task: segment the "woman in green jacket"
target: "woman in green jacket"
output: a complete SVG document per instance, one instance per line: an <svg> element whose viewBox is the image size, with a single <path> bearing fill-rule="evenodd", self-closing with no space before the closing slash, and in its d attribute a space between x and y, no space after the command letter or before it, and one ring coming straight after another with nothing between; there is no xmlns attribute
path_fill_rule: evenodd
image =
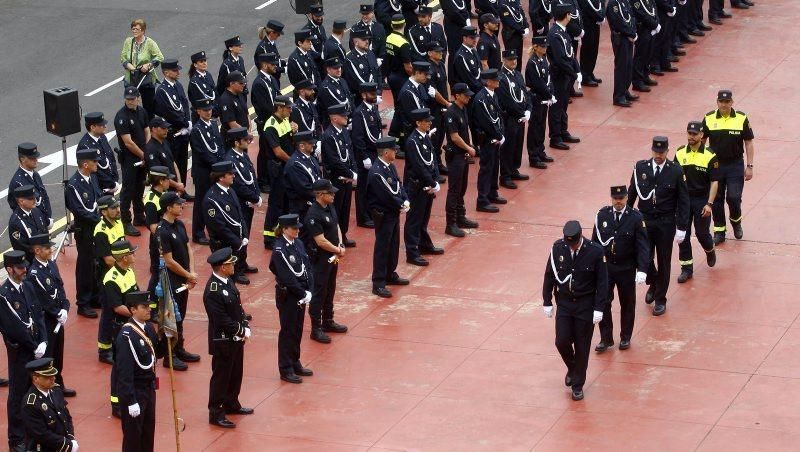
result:
<svg viewBox="0 0 800 452"><path fill-rule="evenodd" d="M153 114L155 87L159 82L155 69L164 58L157 43L152 39L145 36L146 24L143 19L136 19L131 22L132 36L125 39L121 52L121 62L125 72L124 81L126 86L131 85L138 86L142 100L142 105L149 115Z"/></svg>

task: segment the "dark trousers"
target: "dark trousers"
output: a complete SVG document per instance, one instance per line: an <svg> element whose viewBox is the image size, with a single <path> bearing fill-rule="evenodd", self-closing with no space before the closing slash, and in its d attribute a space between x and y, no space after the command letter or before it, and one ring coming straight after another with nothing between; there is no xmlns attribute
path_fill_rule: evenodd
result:
<svg viewBox="0 0 800 452"><path fill-rule="evenodd" d="M527 134L527 144L526 142L529 163L541 161L546 156L544 143L545 137L547 116L548 112L548 106L540 104L541 100L537 99L534 103L531 113L531 118L528 123Z"/></svg>
<svg viewBox="0 0 800 452"><path fill-rule="evenodd" d="M113 348L114 343L116 338L115 333L115 314L112 307L106 300L105 295L101 293L99 298L101 303L101 310L98 325L98 351L102 352ZM158 282L158 272L153 276L151 273L151 280L154 280L153 289ZM101 290L105 290L101 285Z"/></svg>
<svg viewBox="0 0 800 452"><path fill-rule="evenodd" d="M510 28L503 27L501 34L503 41L503 50L516 50L518 56L517 61L517 67L522 69L522 61L523 39L521 34Z"/></svg>
<svg viewBox="0 0 800 452"><path fill-rule="evenodd" d="M432 141L434 157L439 168L441 169L444 165L442 157L442 146L443 146L446 133L446 125L444 119L443 113L441 113L441 106L437 104L433 108L431 113L434 118L432 123L432 127L437 129L437 132L431 137ZM361 176L359 174L359 180L361 180Z"/></svg>
<svg viewBox="0 0 800 452"><path fill-rule="evenodd" d="M705 217L702 216L702 210L707 202L707 196L702 196L698 197L690 197L690 215L685 238L683 242L679 244L679 260L682 268L693 269L693 255L690 237L693 224L695 228L695 234L702 247L707 253L714 249L714 245L712 236L710 232L711 216Z"/></svg>
<svg viewBox="0 0 800 452"><path fill-rule="evenodd" d="M358 180L362 182L356 187L354 191L356 211L357 224L363 224L371 220L367 204L366 185L369 175L369 171L359 164L357 173L358 175Z"/></svg>
<svg viewBox="0 0 800 452"><path fill-rule="evenodd" d="M54 333L55 328L58 323L56 318L52 318L47 314L45 314L45 325L47 333L47 347L44 356L53 358L53 366L59 371L55 378L57 383L64 388L63 373L63 367L64 361L63 357L64 353L65 331L63 325L60 329L58 333Z"/></svg>
<svg viewBox="0 0 800 452"><path fill-rule="evenodd" d="M156 84L146 83L143 82L139 87L140 94L141 96L142 106L148 114L148 118L152 118L155 113L155 96Z"/></svg>
<svg viewBox="0 0 800 452"><path fill-rule="evenodd" d="M25 426L22 415L22 409L23 399L31 384L30 376L24 365L34 359L33 352L22 348L21 346L17 348L12 348L6 341L6 346L8 362L8 378L9 382L7 400L8 426L8 435L9 443L15 445L24 442L25 438Z"/></svg>
<svg viewBox="0 0 800 452"><path fill-rule="evenodd" d="M278 366L281 375L292 374L301 366L300 361L301 343L305 310L305 306L298 306L298 297L278 293L276 296L276 304L279 312L280 328L278 339ZM279 288L277 292L282 292Z"/></svg>
<svg viewBox="0 0 800 452"><path fill-rule="evenodd" d="M572 389L582 389L586 379L586 374L594 326L590 320L586 320L567 314L561 314L560 309L556 316L555 326L556 332L555 345L565 364L572 381Z"/></svg>
<svg viewBox="0 0 800 452"><path fill-rule="evenodd" d="M594 77L594 70L596 66L599 46L600 34L600 25L593 21L584 19L583 24L584 35L581 42L579 61L584 81Z"/></svg>
<svg viewBox="0 0 800 452"><path fill-rule="evenodd" d="M447 44L448 53L447 56L447 74L453 74L453 62L457 51L462 44L462 30L463 26L458 25L445 17L443 20L443 26L445 33ZM451 85L453 84L451 76L449 79Z"/></svg>
<svg viewBox="0 0 800 452"><path fill-rule="evenodd" d="M312 327L319 327L323 321L333 320L333 301L335 296L338 270L338 265L333 263L329 263L326 256L322 257L318 255L315 259L313 263L314 286L309 308L309 316L312 322Z"/></svg>
<svg viewBox="0 0 800 452"><path fill-rule="evenodd" d="M448 167L448 178L446 200L446 213L448 217L448 222L455 222L459 209L464 207L464 197L467 189L469 176L469 165L464 151L457 149L453 145L454 152L449 152L445 155Z"/></svg>
<svg viewBox="0 0 800 452"><path fill-rule="evenodd" d="M192 174L195 191L195 206L202 206L203 201L211 185L208 169L202 168L195 169L193 165ZM196 240L201 238L206 237L204 214L202 207L194 207L192 218L192 238Z"/></svg>
<svg viewBox="0 0 800 452"><path fill-rule="evenodd" d="M215 352L212 356L212 372L209 384L209 400L208 407L210 420L219 420L225 417L225 411L237 411L241 406L238 398L240 393L243 375L244 343L240 342L227 341L217 344Z"/></svg>
<svg viewBox="0 0 800 452"><path fill-rule="evenodd" d="M189 135L173 136L174 130L167 137L180 177L180 181L185 184L187 183L188 159Z"/></svg>
<svg viewBox="0 0 800 452"><path fill-rule="evenodd" d="M740 159L736 161L728 163L720 164L718 171L719 181L717 194L712 209L715 232L726 232L726 222L725 205L727 202L731 224L740 223L742 219L742 211L741 207L744 184L744 176L745 170L744 161Z"/></svg>
<svg viewBox="0 0 800 452"><path fill-rule="evenodd" d="M695 27L699 28L699 27L703 22L704 15L703 12L703 6L704 0L689 0L693 6L694 10L694 23Z"/></svg>
<svg viewBox="0 0 800 452"><path fill-rule="evenodd" d="M411 207L406 216L404 227L404 239L407 258L420 257L420 249L428 249L433 248L433 243L427 229L431 214L432 205L435 196L425 192L421 186L418 184L410 184L409 197Z"/></svg>
<svg viewBox="0 0 800 452"><path fill-rule="evenodd" d="M631 84L633 71L633 43L626 37L616 32L612 32L611 39L614 56L614 83L613 98L614 102L627 100L626 95Z"/></svg>
<svg viewBox="0 0 800 452"><path fill-rule="evenodd" d="M256 166L257 182L260 187L262 186L269 185L270 179L268 168L269 156L271 153L266 139L261 137L266 134L263 130L266 119L256 118L255 121L259 136L259 149L256 160Z"/></svg>
<svg viewBox="0 0 800 452"><path fill-rule="evenodd" d="M271 188L267 203L267 209L263 229L265 243L275 241L274 231L278 224L278 218L284 214L284 207L286 202L285 195L285 189L283 177L283 173L284 163L274 160L270 160L268 164Z"/></svg>
<svg viewBox="0 0 800 452"><path fill-rule="evenodd" d="M246 245L238 250L234 250L237 256L237 261L235 264L235 268L236 274L243 274L245 269L248 265L247 259L248 255L248 246ZM243 226L247 228L246 230L250 232L254 213L254 209L245 205L242 202L241 207L243 215Z"/></svg>
<svg viewBox="0 0 800 452"><path fill-rule="evenodd" d="M666 294L669 288L671 268L671 259L673 248L673 242L676 230L674 218L666 218L645 218L646 227L650 249L651 258L647 274L647 283L650 287L649 291L653 292L653 299L656 305L666 305Z"/></svg>
<svg viewBox="0 0 800 452"><path fill-rule="evenodd" d="M338 190L334 198L334 203L343 239L346 238L347 233L349 230L349 225L352 201L353 193L353 185L349 183L344 183L337 181L333 182L333 184ZM366 185L366 179L363 180L359 179L362 184Z"/></svg>
<svg viewBox="0 0 800 452"><path fill-rule="evenodd" d="M573 79L567 75L558 75L551 78L554 89L554 95L556 98L556 103L549 108L548 122L550 142L555 143L562 142L564 137L568 135L568 116L567 111L570 94L570 90Z"/></svg>
<svg viewBox="0 0 800 452"><path fill-rule="evenodd" d="M660 11L658 12L659 22L662 27L660 32L654 37L653 48L651 59L651 64L660 68L664 69L671 66L669 59L671 52L674 34L674 17L670 17Z"/></svg>
<svg viewBox="0 0 800 452"><path fill-rule="evenodd" d="M500 180L510 180L511 176L519 174L519 169L521 165L522 148L525 135L525 123L520 123L517 119L509 118L505 122L505 142L499 149L499 174Z"/></svg>
<svg viewBox="0 0 800 452"><path fill-rule="evenodd" d="M187 290L180 293L174 294L174 300L176 303L176 308L179 312L180 320L176 322L178 337L177 343L173 346L173 352L180 350L184 350L184 337L183 333L184 329L183 326L188 306L188 299L189 291ZM177 290L183 282L176 281L172 283L173 290ZM174 274L170 273L171 277L174 277Z"/></svg>
<svg viewBox="0 0 800 452"><path fill-rule="evenodd" d="M139 405L141 413L135 419L129 415L127 407L122 407L121 411L123 439L122 442L122 452L154 452L155 419L156 411L156 392L151 382L146 387L142 384L136 383L136 401Z"/></svg>
<svg viewBox="0 0 800 452"><path fill-rule="evenodd" d="M675 31L678 36L684 39L688 37L688 31L692 29L690 26L690 18L693 13L692 6L688 0L683 6L676 2Z"/></svg>
<svg viewBox="0 0 800 452"><path fill-rule="evenodd" d="M479 168L477 180L477 189L478 193L477 202L477 206L484 206L489 204L491 199L498 196L499 158L499 144L486 143L479 148L480 155Z"/></svg>
<svg viewBox="0 0 800 452"><path fill-rule="evenodd" d="M633 85L638 87L645 86L645 81L650 78L650 61L652 57L653 41L653 36L650 35L650 31L642 27L638 27L638 39L634 44L634 48L632 72L632 81Z"/></svg>
<svg viewBox="0 0 800 452"><path fill-rule="evenodd" d="M398 263L400 235L399 218L399 212L385 213L382 214L372 210L372 217L375 224L375 232L376 238L374 244L372 282L373 288L381 288L385 287L387 280L396 279L397 275L395 271Z"/></svg>
<svg viewBox="0 0 800 452"><path fill-rule="evenodd" d="M608 269L608 275L609 289L608 302L604 311L603 318L599 324L602 342L613 343L613 321L611 309L611 302L614 297L614 287L616 286L619 298L621 323L620 339L624 341L630 341L632 335L635 317L635 306L636 300L635 277L636 269L634 265L627 268L615 269L613 264L609 264Z"/></svg>
<svg viewBox="0 0 800 452"><path fill-rule="evenodd" d="M122 186L120 196L120 200L121 218L124 223L132 223L131 206L133 209L133 219L144 221L144 209L143 200L145 180L145 171L143 166L135 167L131 158L131 163L126 163L121 166L122 180Z"/></svg>
<svg viewBox="0 0 800 452"><path fill-rule="evenodd" d="M392 95L393 101L396 105L399 104L399 93L408 78L403 70L402 74L396 72L392 72L388 74L387 79L388 84L390 88Z"/></svg>
<svg viewBox="0 0 800 452"><path fill-rule="evenodd" d="M709 4L708 15L709 20L714 19L719 19L723 11L724 4L724 0L709 0Z"/></svg>
<svg viewBox="0 0 800 452"><path fill-rule="evenodd" d="M77 256L75 268L76 292L76 303L79 308L87 308L98 303L98 287L95 267L96 265L94 253L93 228L89 223L83 223L78 225L74 235L76 244Z"/></svg>

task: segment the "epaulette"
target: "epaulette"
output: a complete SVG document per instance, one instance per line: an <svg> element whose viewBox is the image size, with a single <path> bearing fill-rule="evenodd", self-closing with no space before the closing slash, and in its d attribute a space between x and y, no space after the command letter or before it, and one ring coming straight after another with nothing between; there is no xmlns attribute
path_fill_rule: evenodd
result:
<svg viewBox="0 0 800 452"><path fill-rule="evenodd" d="M707 116L712 114L716 114L717 110L713 110L708 112L703 116Z"/></svg>
<svg viewBox="0 0 800 452"><path fill-rule="evenodd" d="M27 405L35 405L36 401L36 394L34 393L29 393L26 402Z"/></svg>
<svg viewBox="0 0 800 452"><path fill-rule="evenodd" d="M212 281L210 284L209 289L212 292L216 292L218 287L218 285L216 282Z"/></svg>

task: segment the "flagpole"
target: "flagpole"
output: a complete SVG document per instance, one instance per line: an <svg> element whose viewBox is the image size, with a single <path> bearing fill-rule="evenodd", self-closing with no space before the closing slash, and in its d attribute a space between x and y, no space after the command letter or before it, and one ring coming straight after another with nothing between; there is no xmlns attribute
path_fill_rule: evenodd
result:
<svg viewBox="0 0 800 452"><path fill-rule="evenodd" d="M169 316L173 322L177 320L174 314L174 300L172 296L172 288L165 265L160 268L161 275L160 275L162 290L161 306L159 306L160 315L163 319L162 323L167 341L168 361L169 366L168 369L170 382L176 445L176 451L181 452L180 437L180 419L178 415L177 402L174 376L173 351L173 337L177 342L177 327L173 332L171 328L166 328ZM177 292L185 290L186 286L181 286ZM167 306L167 297L169 297L169 306Z"/></svg>
<svg viewBox="0 0 800 452"><path fill-rule="evenodd" d="M181 452L180 437L180 431L175 388L173 362L172 345L172 341L170 337L167 337L168 360L169 366L169 372L171 392L173 411L174 427L175 431L176 447L177 452Z"/></svg>

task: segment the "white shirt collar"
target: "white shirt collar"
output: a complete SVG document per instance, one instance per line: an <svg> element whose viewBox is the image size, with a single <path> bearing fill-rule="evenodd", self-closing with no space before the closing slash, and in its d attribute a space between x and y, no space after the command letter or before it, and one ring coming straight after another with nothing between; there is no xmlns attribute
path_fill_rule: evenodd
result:
<svg viewBox="0 0 800 452"><path fill-rule="evenodd" d="M555 23L558 27L562 29L562 31L566 31L566 27L565 26L560 24L559 22L555 22Z"/></svg>
<svg viewBox="0 0 800 452"><path fill-rule="evenodd" d="M413 78L414 77L409 77L409 80L414 86L416 89L420 84L420 83L415 81Z"/></svg>
<svg viewBox="0 0 800 452"><path fill-rule="evenodd" d="M32 171L30 171L21 166L19 168L21 169L27 174L31 177L33 178L34 172Z"/></svg>
<svg viewBox="0 0 800 452"><path fill-rule="evenodd" d="M165 83L166 81L170 87L174 87L176 82L170 80L165 77L164 79Z"/></svg>
<svg viewBox="0 0 800 452"><path fill-rule="evenodd" d="M213 275L222 281L223 283L227 284L228 282L228 278L223 277L218 274L217 273L212 271Z"/></svg>
<svg viewBox="0 0 800 452"><path fill-rule="evenodd" d="M266 77L269 78L270 74L266 72L262 71L264 70L260 70L258 71Z"/></svg>
<svg viewBox="0 0 800 452"><path fill-rule="evenodd" d="M34 259L42 265L46 267L48 266L49 261L44 261L40 260L38 257Z"/></svg>
<svg viewBox="0 0 800 452"><path fill-rule="evenodd" d="M494 90L492 90L487 87L486 86L486 90L489 94L489 95L493 97L494 95Z"/></svg>
<svg viewBox="0 0 800 452"><path fill-rule="evenodd" d="M19 284L14 281L10 276L8 279L8 280L12 285L18 292L21 292L21 288L22 284L21 283Z"/></svg>
<svg viewBox="0 0 800 452"><path fill-rule="evenodd" d="M656 168L660 168L663 171L664 166L666 162L666 160L660 165L656 164L655 160L651 160L651 163L653 171L655 172Z"/></svg>
<svg viewBox="0 0 800 452"><path fill-rule="evenodd" d="M230 187L226 187L222 185L217 182L217 184L227 195L229 188Z"/></svg>
<svg viewBox="0 0 800 452"><path fill-rule="evenodd" d="M132 317L131 316L131 320L144 331L146 331L145 324L145 323L140 322L134 318Z"/></svg>
<svg viewBox="0 0 800 452"><path fill-rule="evenodd" d="M91 176L86 176L79 172L78 173L87 183L91 183Z"/></svg>
<svg viewBox="0 0 800 452"><path fill-rule="evenodd" d="M202 77L205 77L206 75L206 71L202 71L196 70L196 73Z"/></svg>
<svg viewBox="0 0 800 452"><path fill-rule="evenodd" d="M295 240L290 240L284 233L283 237L287 242L289 245L293 245L294 241Z"/></svg>
<svg viewBox="0 0 800 452"><path fill-rule="evenodd" d="M388 167L391 164L381 159L383 158L379 157L378 156L378 160L380 160L384 165Z"/></svg>

